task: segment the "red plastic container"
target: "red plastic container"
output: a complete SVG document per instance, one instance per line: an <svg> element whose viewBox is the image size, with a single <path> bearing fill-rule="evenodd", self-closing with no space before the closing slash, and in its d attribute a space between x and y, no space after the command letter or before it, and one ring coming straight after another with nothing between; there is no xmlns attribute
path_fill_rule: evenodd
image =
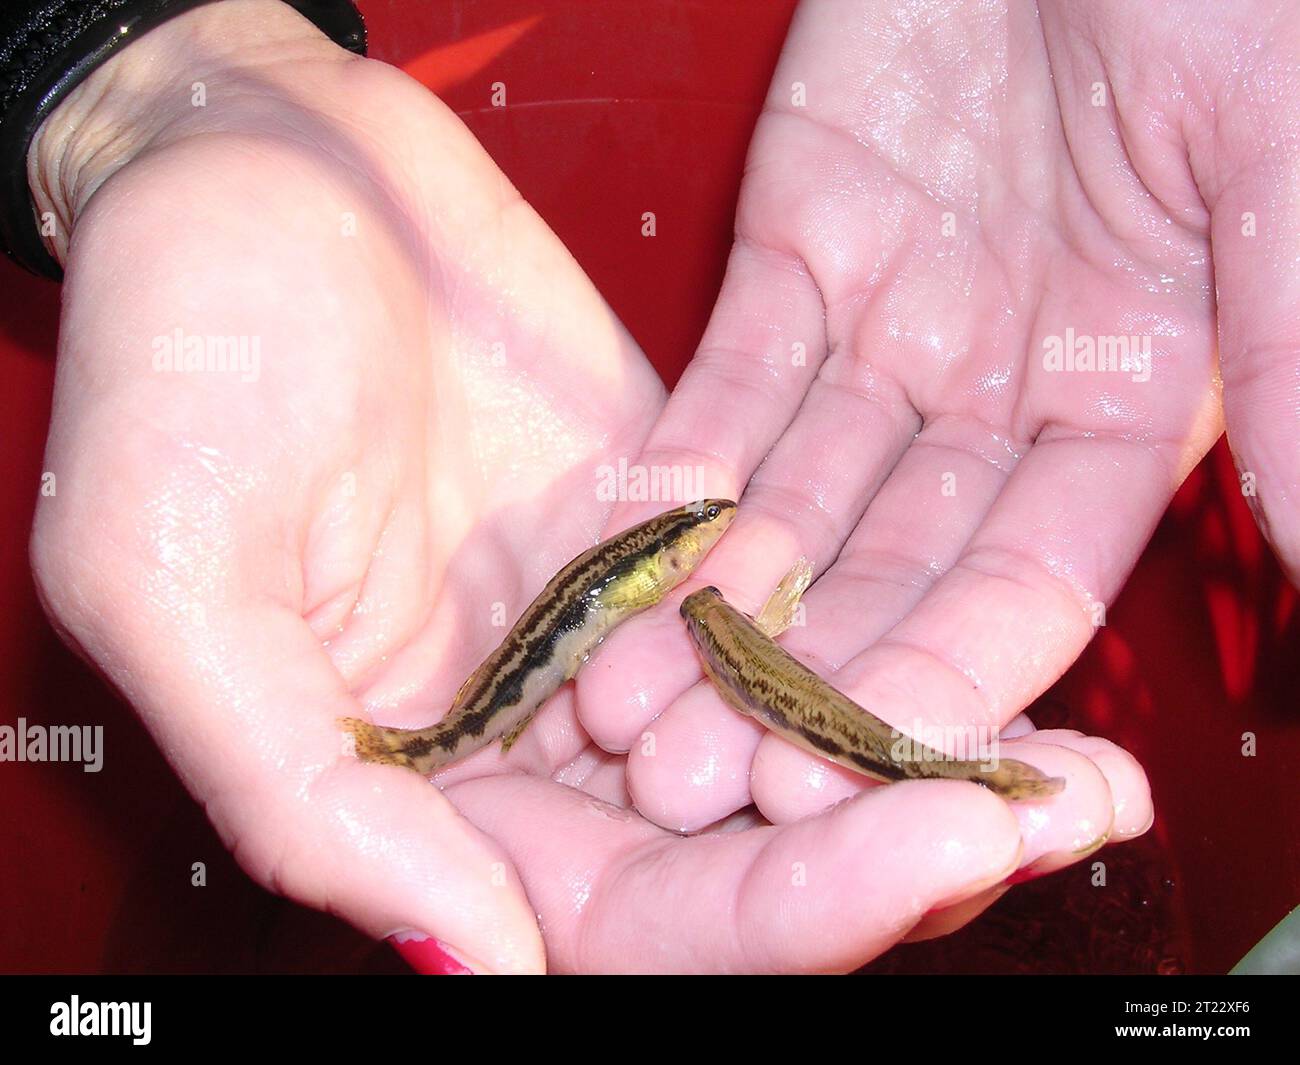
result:
<svg viewBox="0 0 1300 1065"><path fill-rule="evenodd" d="M1156 827L1141 841L1104 850L1108 888L1092 888L1088 863L1015 889L970 927L941 941L898 948L867 971L1092 972L1224 972L1300 900L1300 673L1294 662L1300 623L1297 601L1253 525L1222 444L1185 484L1100 633L1081 660L1032 712L1039 726L1068 726L1107 736L1131 750L1149 770L1157 811ZM431 4L371 0L360 5L368 20L372 55L405 67L457 110L511 179L569 246L668 381L676 380L702 330L722 275L746 145L794 5L790 0L719 0L704 4L482 0ZM102 723L115 755L94 778L72 766L0 765L0 845L8 875L0 879L0 970L46 972L403 971L394 953L338 923L262 892L238 870L133 716L53 635L35 599L25 549L39 476L51 391L59 289L0 261L0 370L6 383L0 454L0 568L5 608L0 614L0 723ZM639 236L640 212L653 208L659 221L656 240ZM512 107L488 105L493 81L506 82ZM207 862L209 888L189 888L189 867ZM1240 757L1243 732L1258 736L1258 757Z"/></svg>

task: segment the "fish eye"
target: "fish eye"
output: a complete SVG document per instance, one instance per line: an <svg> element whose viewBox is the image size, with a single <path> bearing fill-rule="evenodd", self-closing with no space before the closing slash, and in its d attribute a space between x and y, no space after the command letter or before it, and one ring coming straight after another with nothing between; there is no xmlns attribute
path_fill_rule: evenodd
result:
<svg viewBox="0 0 1300 1065"><path fill-rule="evenodd" d="M720 514L720 507L716 504L711 504L706 508L705 515L706 519L711 520L715 520Z"/></svg>

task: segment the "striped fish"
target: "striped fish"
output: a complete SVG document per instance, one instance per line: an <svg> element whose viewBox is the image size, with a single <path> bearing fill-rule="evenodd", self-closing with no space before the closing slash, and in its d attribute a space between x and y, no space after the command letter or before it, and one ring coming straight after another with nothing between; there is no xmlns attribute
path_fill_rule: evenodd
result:
<svg viewBox="0 0 1300 1065"><path fill-rule="evenodd" d="M351 717L339 723L354 736L356 754L362 761L405 766L427 775L504 737L502 750L507 752L529 724L540 705L577 672L609 632L626 619L654 605L688 577L733 520L736 506L731 500L712 499L672 509L599 543L564 566L527 608L501 644L466 680L444 718L429 728L410 730L380 727Z"/></svg>

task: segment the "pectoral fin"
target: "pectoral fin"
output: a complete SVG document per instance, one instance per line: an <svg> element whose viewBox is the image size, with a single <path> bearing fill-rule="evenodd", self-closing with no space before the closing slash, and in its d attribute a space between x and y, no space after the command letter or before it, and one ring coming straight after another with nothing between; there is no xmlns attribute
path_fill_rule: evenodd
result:
<svg viewBox="0 0 1300 1065"><path fill-rule="evenodd" d="M502 754L507 753L522 734L535 717L535 712L526 717L505 734L502 740Z"/></svg>
<svg viewBox="0 0 1300 1065"><path fill-rule="evenodd" d="M778 585L754 621L759 630L769 637L775 637L788 628L794 622L800 599L811 583L813 568L808 559L800 557Z"/></svg>

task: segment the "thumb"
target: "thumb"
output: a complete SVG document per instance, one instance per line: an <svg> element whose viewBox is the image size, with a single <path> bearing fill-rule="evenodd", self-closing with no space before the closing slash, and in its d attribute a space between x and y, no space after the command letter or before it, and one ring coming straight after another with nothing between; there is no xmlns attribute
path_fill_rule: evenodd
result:
<svg viewBox="0 0 1300 1065"><path fill-rule="evenodd" d="M522 776L493 776L456 784L453 792L465 812L518 855L546 929L554 967L561 972L850 972L893 945L930 911L953 906L1001 883L1016 869L1022 845L1017 817L1005 803L978 785L949 781L911 781L866 791L815 816L786 825L678 837L634 815L548 780Z"/></svg>

